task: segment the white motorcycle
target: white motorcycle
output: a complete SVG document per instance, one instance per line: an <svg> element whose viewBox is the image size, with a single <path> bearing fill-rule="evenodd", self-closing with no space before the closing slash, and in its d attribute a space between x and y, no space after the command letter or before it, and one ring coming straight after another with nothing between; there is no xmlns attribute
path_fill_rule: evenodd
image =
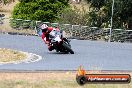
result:
<svg viewBox="0 0 132 88"><path fill-rule="evenodd" d="M57 52L61 52L74 54L74 51L71 49L70 40L68 40L68 39L63 37L62 34L63 33L61 33L55 29L53 29L49 34L50 40L51 40L50 44L54 50L55 49Z"/></svg>

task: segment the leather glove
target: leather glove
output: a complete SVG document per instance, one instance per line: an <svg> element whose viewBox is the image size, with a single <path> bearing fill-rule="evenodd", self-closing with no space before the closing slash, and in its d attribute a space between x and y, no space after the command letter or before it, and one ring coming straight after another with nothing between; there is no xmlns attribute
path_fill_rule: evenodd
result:
<svg viewBox="0 0 132 88"><path fill-rule="evenodd" d="M45 41L45 44L49 44L49 41Z"/></svg>

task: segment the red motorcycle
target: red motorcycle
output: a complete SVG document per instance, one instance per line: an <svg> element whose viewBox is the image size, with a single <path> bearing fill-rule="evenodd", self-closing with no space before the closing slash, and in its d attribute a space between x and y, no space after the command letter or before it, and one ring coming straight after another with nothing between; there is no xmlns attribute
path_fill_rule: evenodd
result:
<svg viewBox="0 0 132 88"><path fill-rule="evenodd" d="M52 30L49 35L51 36L49 36L51 41L50 44L55 51L56 49L56 52L61 52L74 54L74 52L71 48L70 40L68 40L68 39L63 37L62 35L63 34L55 30Z"/></svg>

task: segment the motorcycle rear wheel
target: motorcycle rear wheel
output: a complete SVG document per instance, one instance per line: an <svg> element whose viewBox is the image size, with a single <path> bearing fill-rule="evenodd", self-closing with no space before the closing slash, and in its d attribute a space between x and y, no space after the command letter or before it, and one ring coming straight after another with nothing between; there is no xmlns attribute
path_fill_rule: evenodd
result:
<svg viewBox="0 0 132 88"><path fill-rule="evenodd" d="M69 47L71 46L68 46L64 41L62 45L68 50L66 51L68 51L72 54L74 54L74 51Z"/></svg>

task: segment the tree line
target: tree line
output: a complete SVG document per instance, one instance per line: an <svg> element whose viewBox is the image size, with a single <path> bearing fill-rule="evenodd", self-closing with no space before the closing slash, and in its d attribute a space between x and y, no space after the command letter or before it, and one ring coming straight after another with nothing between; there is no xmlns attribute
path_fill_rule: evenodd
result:
<svg viewBox="0 0 132 88"><path fill-rule="evenodd" d="M27 19L32 20L36 20L52 22L58 22L74 24L78 24L91 26L104 27L110 27L111 12L112 4L112 0L84 0L90 5L89 9L91 10L89 11L84 11L86 10L81 11L75 7L74 9L71 8L68 2L70 1L68 0L19 0L20 2L14 8L12 17L15 18ZM132 5L132 0L115 0L114 4L113 27L114 28L132 28L132 9L131 11ZM1 0L0 2L6 4L12 2L14 2L14 0Z"/></svg>
<svg viewBox="0 0 132 88"><path fill-rule="evenodd" d="M132 9L131 11L132 5L132 0L114 0L114 8L113 12L114 10L113 21L113 27L116 28L125 28L123 27L128 28L132 28ZM106 27L109 23L110 24L111 11L112 5L113 0L87 0L87 1L90 5L91 9L92 7L94 11L92 11L90 12L96 14L97 18L97 22L99 20L98 24L99 22L98 26L105 25Z"/></svg>

